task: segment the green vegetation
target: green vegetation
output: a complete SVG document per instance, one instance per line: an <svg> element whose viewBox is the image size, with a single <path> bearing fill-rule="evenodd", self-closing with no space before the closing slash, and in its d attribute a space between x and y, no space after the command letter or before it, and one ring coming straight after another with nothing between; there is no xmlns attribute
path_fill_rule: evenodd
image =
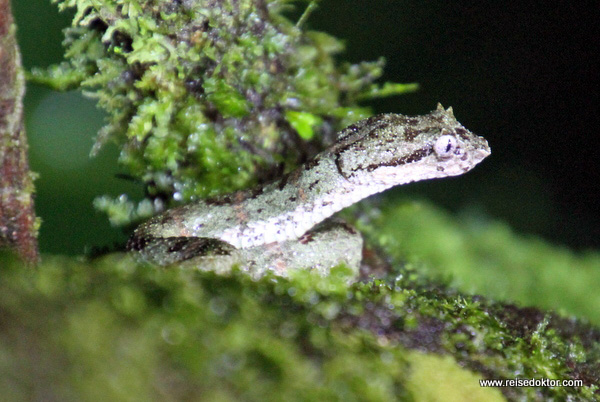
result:
<svg viewBox="0 0 600 402"><path fill-rule="evenodd" d="M407 201L402 202L396 199L394 204L386 204L381 211L373 210L366 212L361 229L364 233L369 233L372 240L383 246L387 254L396 257L398 261L407 261L427 275L449 283L468 293L483 294L494 299L534 306L584 318L600 326L600 294L597 289L600 278L600 256L597 252L575 253L563 247L553 246L537 238L516 235L505 223L492 222L476 214L465 213L456 218L424 202Z"/></svg>
<svg viewBox="0 0 600 402"><path fill-rule="evenodd" d="M91 261L46 256L36 271L7 256L0 256L0 388L7 399L132 400L396 400L431 400L442 395L445 400L592 400L599 393L600 331L585 321L599 323L597 291L600 256L593 253L583 256L514 234L504 226L467 215L458 220L426 204L412 204L367 211L358 223L373 247L385 249L393 261L371 262L363 280L348 286L347 270L340 268L327 278L301 271L289 279L270 276L254 281L239 271L226 276L180 268L164 269L136 264L129 256L116 253ZM107 126L99 133L96 149L111 140L122 147L120 164L149 191L144 200L98 198L97 204L117 224L127 224L163 205L243 188L294 167L326 143L328 134L370 112L356 101L413 90L414 86L373 83L382 73L382 62L338 66L331 57L343 48L338 40L324 33L307 31L284 16L292 1L232 1L212 2L134 0L65 0L60 5L77 9L73 27L67 29L67 62L46 72L34 71L31 77L60 89L82 88L108 112ZM479 388L478 378L584 379L582 388ZM517 301L534 307L523 308L491 300ZM558 310L580 318L564 317L538 308Z"/></svg>
<svg viewBox="0 0 600 402"><path fill-rule="evenodd" d="M36 272L5 256L1 258L0 309L4 323L0 335L0 387L14 399L26 399L41 393L59 399L186 399L231 400L332 399L385 401L398 399L421 400L443 393L450 400L499 400L499 389L479 388L478 378L525 378L584 379L586 386L578 388L503 388L505 398L530 400L567 399L592 400L597 392L600 369L600 331L585 323L533 308L520 308L457 292L420 274L422 266L452 267L453 256L449 253L444 261L422 258L418 268L397 262L381 279L371 279L348 286L345 268L326 278L304 271L289 279L268 276L256 282L240 271L227 276L187 269L163 269L138 265L126 255L114 254L88 263L60 257L46 257ZM487 235L455 247L458 254L485 247ZM520 239L501 227L491 225L488 231L504 236L509 245ZM419 206L417 214L443 215L431 207ZM452 221L446 231L452 236L469 236L469 228L451 232ZM553 290L539 287L541 301ZM537 244L526 250L526 241L522 251L537 254ZM510 249L499 247L496 255L510 254ZM582 292L576 305L585 305L586 295ZM547 253L563 253L548 246ZM600 265L600 256L588 257ZM567 289L585 278L564 285Z"/></svg>
<svg viewBox="0 0 600 402"><path fill-rule="evenodd" d="M73 26L66 30L66 62L47 71L34 70L31 79L61 90L79 88L97 99L99 106L109 113L108 121L97 137L95 151L110 140L122 146L120 162L130 175L144 185L148 196L137 204L125 197L97 199L96 206L109 214L112 223L122 225L152 214L166 203L186 201L241 189L292 169L324 145L326 135L370 114L369 109L358 106L357 101L415 90L416 85L386 83L380 86L373 82L382 74L383 61L338 66L332 57L344 49L340 41L322 32L307 31L284 16L292 7L292 1L279 1L168 2L153 0L58 1L61 8L76 8Z"/></svg>

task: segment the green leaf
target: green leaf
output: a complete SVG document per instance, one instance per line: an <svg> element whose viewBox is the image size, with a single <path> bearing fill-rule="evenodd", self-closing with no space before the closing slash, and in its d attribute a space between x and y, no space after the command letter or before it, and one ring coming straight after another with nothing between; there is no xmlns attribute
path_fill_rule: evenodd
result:
<svg viewBox="0 0 600 402"><path fill-rule="evenodd" d="M418 83L410 83L406 84L402 83L397 83L387 82L382 86L375 84L372 85L356 97L357 100L371 99L375 98L379 98L397 95L416 91L420 88Z"/></svg>
<svg viewBox="0 0 600 402"><path fill-rule="evenodd" d="M77 88L83 80L89 76L90 72L86 71L70 69L66 63L50 67L45 70L34 68L26 75L29 81L39 84L46 85L56 90L63 91L71 90Z"/></svg>
<svg viewBox="0 0 600 402"><path fill-rule="evenodd" d="M286 111L285 114L287 120L293 128L297 131L301 138L308 140L312 139L314 135L314 128L322 123L322 119L319 117L311 113L294 111Z"/></svg>
<svg viewBox="0 0 600 402"><path fill-rule="evenodd" d="M207 95L207 99L214 104L221 113L226 117L242 117L247 115L250 110L250 106L246 99L234 88L222 79L214 78L209 78L204 83L203 87Z"/></svg>

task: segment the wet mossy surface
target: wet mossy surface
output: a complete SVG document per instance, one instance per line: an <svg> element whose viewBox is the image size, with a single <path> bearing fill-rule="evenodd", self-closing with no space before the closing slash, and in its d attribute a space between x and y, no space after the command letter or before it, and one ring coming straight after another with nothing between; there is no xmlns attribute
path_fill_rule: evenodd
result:
<svg viewBox="0 0 600 402"><path fill-rule="evenodd" d="M374 278L365 271L362 280L348 286L348 271L342 267L326 278L307 271L298 273L289 279L269 276L257 281L240 271L227 276L187 269L166 269L136 264L128 255L114 254L89 262L48 256L35 271L3 256L0 288L2 388L18 399L42 395L57 399L92 399L107 395L117 400L141 397L151 399L294 400L299 399L388 400L422 400L442 393L452 400L491 400L502 397L511 400L592 400L597 397L600 368L600 330L585 320L564 316L535 307L524 307L462 292L424 275L414 263L407 264L396 259ZM534 387L480 388L478 379L509 379L514 378L583 379L584 387ZM437 212L422 205L423 216ZM421 265L433 264L422 258Z"/></svg>

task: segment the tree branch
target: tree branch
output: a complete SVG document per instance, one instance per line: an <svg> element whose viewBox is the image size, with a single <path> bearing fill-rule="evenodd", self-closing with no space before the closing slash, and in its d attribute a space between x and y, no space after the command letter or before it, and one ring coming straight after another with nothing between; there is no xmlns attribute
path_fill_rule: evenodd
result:
<svg viewBox="0 0 600 402"><path fill-rule="evenodd" d="M36 263L39 259L37 239L37 221L35 215L33 199L33 178L28 166L26 135L23 120L23 100L25 89L25 81L15 34L16 29L13 19L9 0L0 0L0 248L9 248L16 252L21 258L30 263Z"/></svg>

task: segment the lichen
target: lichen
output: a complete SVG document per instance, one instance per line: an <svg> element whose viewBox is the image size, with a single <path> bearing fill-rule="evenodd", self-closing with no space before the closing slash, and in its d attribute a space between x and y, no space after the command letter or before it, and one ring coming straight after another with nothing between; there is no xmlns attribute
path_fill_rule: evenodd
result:
<svg viewBox="0 0 600 402"><path fill-rule="evenodd" d="M369 110L357 105L359 100L392 95L414 90L417 86L387 83L379 86L373 82L382 75L383 60L367 63L337 65L333 56L343 50L342 42L325 33L306 30L303 23L295 24L284 16L294 2L281 0L197 1L168 2L153 0L55 0L62 9L76 9L73 27L66 29L66 61L45 71L33 70L32 79L62 89L81 88L87 95L97 98L99 106L108 112L107 124L98 135L94 152L110 140L122 146L120 162L128 174L143 185L147 192L146 199L134 203L124 195L118 198L100 197L95 205L109 214L113 223L126 224L137 218L150 215L170 204L230 192L274 177L295 167L331 141L333 132L367 115Z"/></svg>

